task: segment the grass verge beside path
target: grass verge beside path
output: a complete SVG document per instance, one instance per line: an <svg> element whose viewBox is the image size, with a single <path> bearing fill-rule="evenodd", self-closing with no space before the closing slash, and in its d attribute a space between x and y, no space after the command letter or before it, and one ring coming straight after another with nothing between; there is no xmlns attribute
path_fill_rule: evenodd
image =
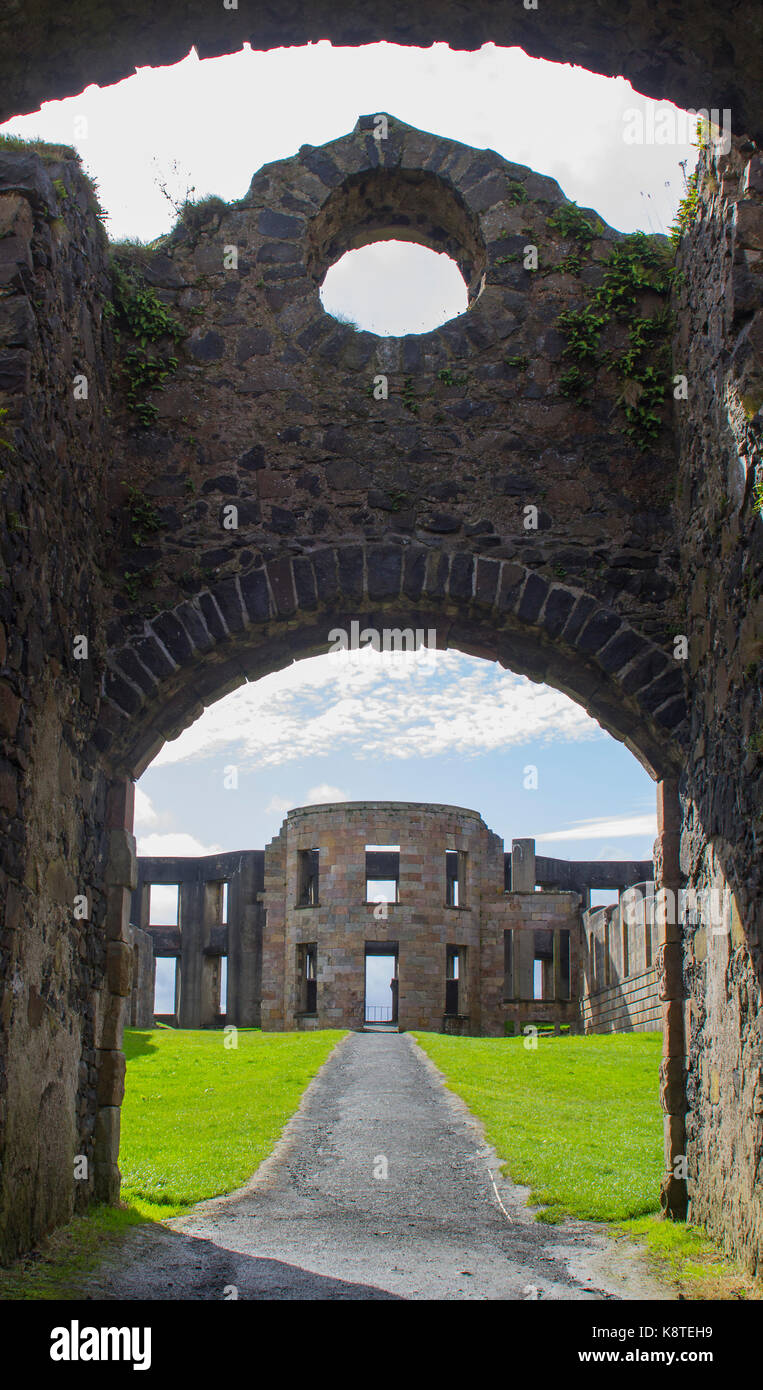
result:
<svg viewBox="0 0 763 1390"><path fill-rule="evenodd" d="M126 1030L124 1048L127 1059L127 1085L123 1104L120 1160L123 1198L151 1220L178 1214L191 1204L231 1191L244 1183L271 1151L307 1086L343 1034L340 1030L275 1034L239 1028L236 1048L226 1047L227 1035L220 1031L187 1031L165 1029L148 1031Z"/></svg>
<svg viewBox="0 0 763 1390"><path fill-rule="evenodd" d="M539 1219L554 1222L568 1214L584 1220L613 1221L641 1216L657 1210L663 1159L663 1125L658 1093L658 1077L662 1040L658 1033L581 1036L539 1036L536 1049L525 1048L525 1038L463 1038L416 1032L415 1038L483 1126L512 1181L530 1188L529 1204L543 1206Z"/></svg>
<svg viewBox="0 0 763 1390"><path fill-rule="evenodd" d="M40 1248L0 1273L0 1299L59 1299L77 1296L77 1279L92 1270L131 1225L181 1214L196 1202L229 1192L244 1184L273 1149L285 1125L298 1107L302 1094L345 1032L327 1031L275 1034L239 1028L236 1047L226 1047L223 1031L187 1031L163 1029L124 1031L127 1078L122 1114L119 1164L122 1175L122 1207L93 1206L90 1212L52 1233Z"/></svg>
<svg viewBox="0 0 763 1390"><path fill-rule="evenodd" d="M526 1050L523 1038L483 1039L417 1033L413 1034L452 1089L484 1125L486 1137L502 1161L502 1169L514 1182L530 1188L529 1204L543 1207L536 1219L553 1223L567 1216L613 1223L612 1235L638 1241L655 1274L670 1284L679 1297L687 1299L762 1299L763 1285L726 1257L703 1228L659 1219L658 1191L663 1171L663 1130L657 1078L663 1037L659 1033L537 1037L538 1049Z"/></svg>

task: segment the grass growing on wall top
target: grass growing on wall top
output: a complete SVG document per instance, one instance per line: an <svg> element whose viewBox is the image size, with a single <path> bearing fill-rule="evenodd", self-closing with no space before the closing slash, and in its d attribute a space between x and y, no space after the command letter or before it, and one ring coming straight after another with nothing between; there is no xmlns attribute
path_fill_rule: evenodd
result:
<svg viewBox="0 0 763 1390"><path fill-rule="evenodd" d="M122 1113L119 1165L122 1173L122 1198L144 1215L155 1219L177 1214L193 1203L234 1190L245 1182L272 1150L284 1126L298 1106L303 1091L344 1033L330 1030L299 1033L263 1033L258 1030L238 1029L238 1048L226 1048L224 1032L159 1029L145 1031L125 1030L124 1050L127 1060L127 1081Z"/></svg>
<svg viewBox="0 0 763 1390"><path fill-rule="evenodd" d="M503 1162L503 1171L516 1183L530 1187L529 1203L543 1207L539 1220L556 1221L568 1214L585 1220L616 1221L640 1216L659 1210L659 1186L663 1171L663 1124L658 1092L658 1077L663 1037L658 1033L581 1036L539 1036L536 1050L526 1050L523 1037L499 1039L453 1037L419 1032L413 1035L445 1077L448 1085L485 1126L486 1136Z"/></svg>

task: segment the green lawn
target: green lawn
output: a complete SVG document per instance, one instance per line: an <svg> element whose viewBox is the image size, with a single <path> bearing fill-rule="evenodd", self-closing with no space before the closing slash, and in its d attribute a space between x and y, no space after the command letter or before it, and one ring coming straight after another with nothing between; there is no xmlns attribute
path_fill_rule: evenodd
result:
<svg viewBox="0 0 763 1390"><path fill-rule="evenodd" d="M519 1184L531 1187L530 1203L545 1207L538 1219L555 1221L567 1214L590 1220L613 1221L643 1216L659 1209L658 1193L663 1170L663 1124L658 1092L658 1075L662 1043L661 1033L579 1036L540 1036L535 1050L525 1049L523 1037L499 1039L466 1038L416 1032L414 1036L455 1092L484 1125L487 1137L503 1162L503 1171Z"/></svg>
<svg viewBox="0 0 763 1390"><path fill-rule="evenodd" d="M41 1246L0 1273L0 1300L56 1300L82 1297L80 1279L94 1269L110 1247L118 1244L129 1227L146 1220L161 1220L185 1211L194 1202L226 1193L243 1184L272 1150L287 1121L298 1107L303 1092L344 1033L339 1031L263 1034L258 1030L238 1030L238 1048L225 1048L223 1031L181 1031L162 1027L145 1031L125 1029L123 1045L127 1060L126 1092L122 1112L119 1164L123 1177L121 1207L94 1204L88 1213L55 1230Z"/></svg>
<svg viewBox="0 0 763 1390"><path fill-rule="evenodd" d="M231 1191L245 1182L272 1150L287 1120L297 1108L303 1091L344 1033L333 1031L264 1034L258 1030L238 1030L238 1048L225 1048L223 1032L162 1029L143 1031L129 1029L123 1034L128 1076L122 1111L119 1165L123 1176L122 1198L145 1216L163 1218L177 1213L192 1203Z"/></svg>

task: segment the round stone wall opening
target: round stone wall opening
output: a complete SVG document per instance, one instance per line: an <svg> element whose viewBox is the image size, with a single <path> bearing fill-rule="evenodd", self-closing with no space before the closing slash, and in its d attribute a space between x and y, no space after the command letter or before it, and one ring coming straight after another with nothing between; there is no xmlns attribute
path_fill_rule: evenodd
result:
<svg viewBox="0 0 763 1390"><path fill-rule="evenodd" d="M330 267L319 291L324 310L341 322L381 336L401 336L430 332L468 309L468 289L458 265L447 253L435 251L421 244L396 240L386 240L368 244L362 248L348 251Z"/></svg>

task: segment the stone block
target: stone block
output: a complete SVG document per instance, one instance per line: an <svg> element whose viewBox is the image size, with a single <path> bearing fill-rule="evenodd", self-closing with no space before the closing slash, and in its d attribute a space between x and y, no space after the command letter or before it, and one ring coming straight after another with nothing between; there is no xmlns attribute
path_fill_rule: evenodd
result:
<svg viewBox="0 0 763 1390"><path fill-rule="evenodd" d="M124 1096L126 1063L124 1054L120 1051L114 1050L102 1050L99 1055L98 1062L98 1075L97 1102L100 1107L111 1108L120 1107Z"/></svg>
<svg viewBox="0 0 763 1390"><path fill-rule="evenodd" d="M107 949L107 981L108 987L112 994L120 996L128 996L131 990L132 954L129 946L122 942L108 942Z"/></svg>
<svg viewBox="0 0 763 1390"><path fill-rule="evenodd" d="M137 886L136 838L126 830L113 829L108 831L105 876L106 881L110 886L126 888L133 891Z"/></svg>

